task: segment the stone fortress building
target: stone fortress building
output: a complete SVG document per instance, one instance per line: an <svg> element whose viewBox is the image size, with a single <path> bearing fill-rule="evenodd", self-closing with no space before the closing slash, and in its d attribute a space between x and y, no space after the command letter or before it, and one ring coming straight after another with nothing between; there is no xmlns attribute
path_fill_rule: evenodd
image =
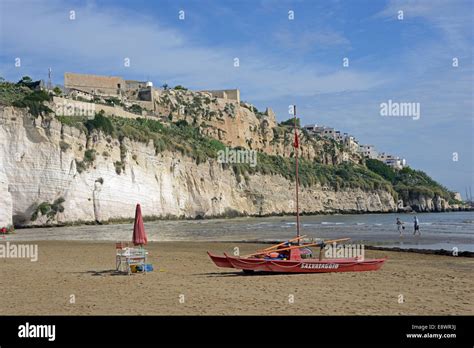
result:
<svg viewBox="0 0 474 348"><path fill-rule="evenodd" d="M149 81L125 80L121 77L95 75L71 73L64 73L64 86L71 90L78 90L85 93L112 96L120 96L132 91L136 91L144 89L150 89L154 85Z"/></svg>
<svg viewBox="0 0 474 348"><path fill-rule="evenodd" d="M237 102L238 103L240 103L240 93L239 89L231 89L227 90L205 90L200 92L208 93L213 97L229 100L233 100Z"/></svg>
<svg viewBox="0 0 474 348"><path fill-rule="evenodd" d="M150 111L154 111L154 101L153 84L148 81L125 80L121 77L84 74L70 73L64 73L64 86L69 95L74 96L79 96L84 99L91 100L96 96L107 97L114 97L120 100L128 99L132 100L145 109Z"/></svg>
<svg viewBox="0 0 474 348"><path fill-rule="evenodd" d="M142 108L151 112L158 112L157 107L155 103L162 90L158 88L154 88L152 82L148 81L125 80L121 77L113 76L105 76L86 74L70 73L68 72L64 74L64 86L68 95L74 97L79 97L82 99L91 101L96 97L113 97L122 101L126 100L133 103L141 106ZM240 103L240 93L239 89L229 89L225 90L207 90L199 92L208 94L212 97Z"/></svg>
<svg viewBox="0 0 474 348"><path fill-rule="evenodd" d="M106 76L90 75L86 74L66 73L64 75L64 87L70 90L77 90L85 93L112 96L121 96L127 87L124 79L120 77Z"/></svg>

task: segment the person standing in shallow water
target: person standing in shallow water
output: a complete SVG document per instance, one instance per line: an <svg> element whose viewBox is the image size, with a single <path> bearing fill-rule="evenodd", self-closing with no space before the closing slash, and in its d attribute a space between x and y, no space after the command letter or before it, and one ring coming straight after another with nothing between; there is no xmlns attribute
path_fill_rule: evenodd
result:
<svg viewBox="0 0 474 348"><path fill-rule="evenodd" d="M419 235L420 237L421 235L419 223L419 221L416 215L414 218L414 231L413 235L416 235L417 231Z"/></svg>
<svg viewBox="0 0 474 348"><path fill-rule="evenodd" d="M397 228L400 235L401 238L402 236L402 230L404 230L405 229L404 224L397 216L396 222Z"/></svg>

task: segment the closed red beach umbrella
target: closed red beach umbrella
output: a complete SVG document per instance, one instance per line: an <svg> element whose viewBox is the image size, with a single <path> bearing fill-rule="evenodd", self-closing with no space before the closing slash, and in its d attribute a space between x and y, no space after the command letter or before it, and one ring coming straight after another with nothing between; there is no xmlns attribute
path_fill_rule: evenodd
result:
<svg viewBox="0 0 474 348"><path fill-rule="evenodd" d="M136 209L134 225L133 236L133 240L132 240L134 245L142 245L147 244L147 238L146 233L144 227L143 221L140 204L137 204Z"/></svg>

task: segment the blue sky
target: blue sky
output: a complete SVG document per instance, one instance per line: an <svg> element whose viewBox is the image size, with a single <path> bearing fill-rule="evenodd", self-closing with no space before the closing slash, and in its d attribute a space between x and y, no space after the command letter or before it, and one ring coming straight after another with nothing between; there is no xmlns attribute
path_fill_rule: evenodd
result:
<svg viewBox="0 0 474 348"><path fill-rule="evenodd" d="M24 75L46 79L48 66L53 68L53 83L62 84L65 71L116 75L131 79L150 79L157 86L167 83L172 86L179 84L195 89L240 88L242 99L253 103L260 109L270 106L276 111L278 120L288 119L288 104L296 104L303 123L314 123L332 126L356 136L360 142L373 144L380 150L405 157L413 168L423 170L450 189L464 193L467 186L474 186L473 111L473 1L412 0L376 1L351 0L339 1L239 1L235 0L207 1L20 1L0 0L0 76L14 81ZM397 102L420 102L421 116L419 120L406 117L380 117L380 103L390 100ZM185 20L178 20L179 10L185 10ZM455 68L451 64L454 57L458 58L459 66ZM343 67L342 60L349 57L349 67ZM294 20L287 19L289 10L294 11ZM76 20L69 20L70 11L75 11ZM21 67L15 67L15 58L21 58ZM125 57L130 59L130 68L123 65ZM234 58L239 58L240 66L234 68ZM453 152L458 152L459 161L453 161ZM404 16L403 20L396 19L401 9Z"/></svg>

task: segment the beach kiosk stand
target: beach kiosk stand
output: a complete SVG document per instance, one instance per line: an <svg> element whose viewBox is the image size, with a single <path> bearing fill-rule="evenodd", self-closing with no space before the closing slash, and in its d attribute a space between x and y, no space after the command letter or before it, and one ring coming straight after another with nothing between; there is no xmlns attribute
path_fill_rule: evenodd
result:
<svg viewBox="0 0 474 348"><path fill-rule="evenodd" d="M137 272L142 272L146 273L148 268L147 265L147 257L148 253L147 250L142 247L137 248L129 246L128 243L120 242L116 244L116 270L121 272L125 272L129 274Z"/></svg>
<svg viewBox="0 0 474 348"><path fill-rule="evenodd" d="M147 259L148 251L143 247L147 242L147 236L144 227L140 204L136 204L136 209L132 241L134 246L133 247L126 243L116 243L116 271L125 271L129 274L137 272L142 272L144 273L152 271L152 266L147 263Z"/></svg>

